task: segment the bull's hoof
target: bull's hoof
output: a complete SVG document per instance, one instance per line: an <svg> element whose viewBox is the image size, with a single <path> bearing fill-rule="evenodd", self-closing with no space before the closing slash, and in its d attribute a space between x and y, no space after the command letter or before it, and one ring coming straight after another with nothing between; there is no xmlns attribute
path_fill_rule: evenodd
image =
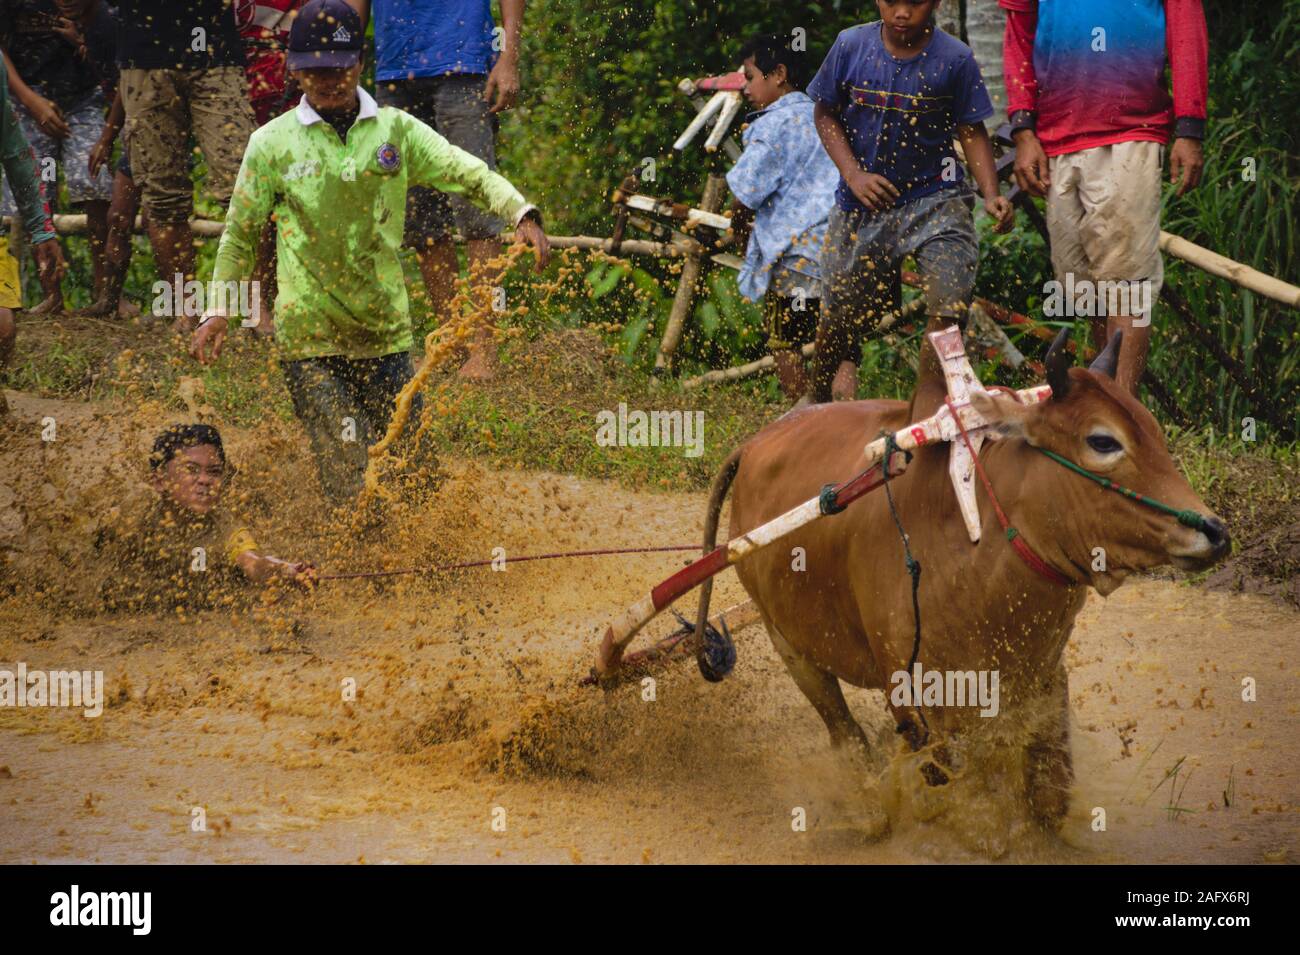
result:
<svg viewBox="0 0 1300 955"><path fill-rule="evenodd" d="M702 675L708 682L721 682L733 669L737 659L735 646L724 619L721 632L706 622L701 644L697 649L697 662Z"/></svg>

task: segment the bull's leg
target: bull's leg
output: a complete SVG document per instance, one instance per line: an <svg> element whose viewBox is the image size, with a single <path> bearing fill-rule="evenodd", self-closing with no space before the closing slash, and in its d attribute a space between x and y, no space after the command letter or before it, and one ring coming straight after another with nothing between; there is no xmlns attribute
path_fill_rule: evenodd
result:
<svg viewBox="0 0 1300 955"><path fill-rule="evenodd" d="M764 617L764 624L775 648L798 686L811 703L826 725L830 735L832 747L837 749L849 743L856 744L864 754L870 755L870 746L866 735L849 710L838 679L830 673L817 667L795 651L774 626Z"/></svg>
<svg viewBox="0 0 1300 955"><path fill-rule="evenodd" d="M1064 666L1059 666L1048 691L1051 712L1046 724L1031 738L1026 754L1026 791L1031 811L1042 824L1053 830L1059 830L1068 811L1073 772L1069 738L1068 680Z"/></svg>

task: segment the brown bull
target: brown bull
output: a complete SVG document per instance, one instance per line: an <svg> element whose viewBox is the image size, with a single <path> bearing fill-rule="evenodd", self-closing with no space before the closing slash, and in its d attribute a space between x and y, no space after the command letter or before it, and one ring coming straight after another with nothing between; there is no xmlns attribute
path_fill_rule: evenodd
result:
<svg viewBox="0 0 1300 955"><path fill-rule="evenodd" d="M1069 750L1067 678L1061 656L1089 586L1107 596L1130 574L1169 564L1196 570L1218 561L1231 547L1221 521L1208 516L1199 531L1104 488L1034 450L1044 447L1083 467L1176 508L1207 514L1205 505L1178 471L1154 417L1113 380L1119 337L1089 369L1071 368L1060 337L1048 355L1052 399L1033 406L999 394L975 394L974 405L1005 437L985 445L981 459L998 501L1030 547L1067 581L1052 581L1032 568L1012 549L981 486L982 542L970 543L947 470L948 444L926 446L889 486L915 558L921 563L919 663L928 671L997 671L1000 685L1000 718L1012 718L1028 704L1049 701L1050 720L1037 726L1027 744L1025 791L1034 814L1055 826L1066 811L1072 775ZM915 628L910 580L900 539L883 490L855 502L842 513L814 521L737 565L737 572L793 678L821 716L835 746L868 741L846 705L839 681L885 691L889 708L914 748L974 727L980 719L976 706L899 706L889 698L913 655ZM723 499L731 488L730 537L742 534L862 470L867 441L934 413L943 404L944 384L929 353L913 402L874 400L820 405L793 411L755 435L731 455L715 482L706 526L705 551L712 549ZM707 615L709 587L706 583L699 613Z"/></svg>

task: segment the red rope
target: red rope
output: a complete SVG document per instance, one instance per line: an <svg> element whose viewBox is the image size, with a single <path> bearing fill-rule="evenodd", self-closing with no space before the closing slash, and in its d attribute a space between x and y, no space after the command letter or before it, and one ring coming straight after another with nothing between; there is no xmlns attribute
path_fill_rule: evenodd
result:
<svg viewBox="0 0 1300 955"><path fill-rule="evenodd" d="M1050 565L1033 550L1023 538L1015 527L1011 525L996 496L992 486L985 472L979 455L975 450L962 420L950 398L945 398L945 402L971 455L978 475L995 510L997 517L1007 539L1015 551L1030 568L1046 579L1060 586L1070 586L1074 583Z"/></svg>
<svg viewBox="0 0 1300 955"><path fill-rule="evenodd" d="M639 553L678 552L690 550L700 551L700 545L669 546L642 548L620 548L551 553L504 558L507 564L550 559ZM422 573L435 573L449 570L470 568L489 565L495 562L496 558L482 560L385 571L320 574L316 575L317 580L359 579Z"/></svg>

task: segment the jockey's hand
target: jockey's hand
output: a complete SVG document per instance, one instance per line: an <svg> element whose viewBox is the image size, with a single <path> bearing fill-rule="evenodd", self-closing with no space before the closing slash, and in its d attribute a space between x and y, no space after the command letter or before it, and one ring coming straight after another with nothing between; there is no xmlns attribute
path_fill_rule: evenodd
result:
<svg viewBox="0 0 1300 955"><path fill-rule="evenodd" d="M1203 146L1201 141L1193 138L1182 137L1176 139L1170 153L1171 182L1178 184L1177 195L1181 196L1201 183L1204 166Z"/></svg>
<svg viewBox="0 0 1300 955"><path fill-rule="evenodd" d="M191 337L190 354L202 364L212 364L220 355L227 332L228 319L224 313L209 313L193 332Z"/></svg>
<svg viewBox="0 0 1300 955"><path fill-rule="evenodd" d="M1016 145L1016 158L1014 168L1015 181L1020 188L1030 194L1041 198L1045 197L1051 184L1048 159L1034 130L1024 129L1016 132L1013 137Z"/></svg>
<svg viewBox="0 0 1300 955"><path fill-rule="evenodd" d="M859 169L852 177L846 181L853 195L869 209L876 212L883 211L892 208L894 203L901 194L897 187L884 176Z"/></svg>
<svg viewBox="0 0 1300 955"><path fill-rule="evenodd" d="M550 247L549 240L537 216L531 213L523 218L516 227L515 233L517 238L527 242L534 250L536 258L535 272L541 273L549 263L550 257Z"/></svg>

